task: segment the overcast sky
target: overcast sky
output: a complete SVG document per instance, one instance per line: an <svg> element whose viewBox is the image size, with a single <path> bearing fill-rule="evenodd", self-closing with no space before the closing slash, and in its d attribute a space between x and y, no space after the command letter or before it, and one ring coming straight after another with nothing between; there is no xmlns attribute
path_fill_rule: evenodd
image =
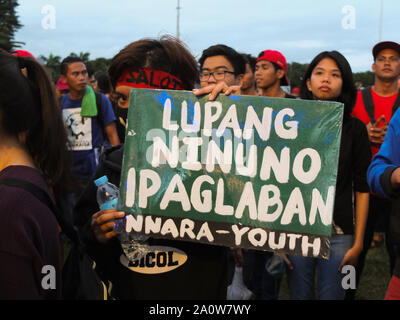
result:
<svg viewBox="0 0 400 320"><path fill-rule="evenodd" d="M370 70L372 59L371 49L379 39L381 3L383 3L382 40L391 40L400 42L400 0L334 0L330 1L302 0L249 0L245 1L227 0L180 0L180 39L184 41L194 55L198 58L203 50L211 45L220 43L228 45L241 52L257 55L263 49L273 49L281 51L289 62L309 63L317 53L326 50L338 50L348 59L354 72ZM158 37L164 34L177 35L177 0L19 0L20 5L17 10L21 22L24 26L16 34L16 40L25 42L25 48L36 56L54 54L63 58L71 52L90 52L90 58L104 57L111 58L130 42L146 37Z"/></svg>

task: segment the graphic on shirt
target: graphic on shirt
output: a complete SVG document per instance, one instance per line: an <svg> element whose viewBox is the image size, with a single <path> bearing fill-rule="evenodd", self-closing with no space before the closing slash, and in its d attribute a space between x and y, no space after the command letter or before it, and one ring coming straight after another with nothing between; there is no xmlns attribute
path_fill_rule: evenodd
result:
<svg viewBox="0 0 400 320"><path fill-rule="evenodd" d="M185 264L188 258L186 253L176 248L161 246L150 246L149 251L144 257L139 260L133 262L129 262L129 261L123 253L120 257L120 261L122 265L123 265L132 271L143 274L160 274L164 273L169 272L178 268Z"/></svg>
<svg viewBox="0 0 400 320"><path fill-rule="evenodd" d="M70 109L63 109L63 117L68 136L70 150L77 151L88 150L92 149L92 118L85 118L81 117L80 112L81 108L72 108Z"/></svg>

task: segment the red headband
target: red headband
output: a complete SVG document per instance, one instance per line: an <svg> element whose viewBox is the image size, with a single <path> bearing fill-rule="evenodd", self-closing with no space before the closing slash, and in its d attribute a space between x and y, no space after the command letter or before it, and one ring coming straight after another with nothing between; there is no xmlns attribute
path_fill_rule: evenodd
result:
<svg viewBox="0 0 400 320"><path fill-rule="evenodd" d="M118 80L116 87L123 85L137 88L164 89L183 90L183 86L181 80L174 76L168 73L163 71L150 69L146 68L142 68L137 71L133 71L129 69L125 70L121 76Z"/></svg>

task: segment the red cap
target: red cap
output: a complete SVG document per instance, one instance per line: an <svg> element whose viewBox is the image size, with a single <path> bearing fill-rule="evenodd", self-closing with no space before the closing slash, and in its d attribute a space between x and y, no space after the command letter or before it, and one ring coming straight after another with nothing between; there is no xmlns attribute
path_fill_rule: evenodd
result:
<svg viewBox="0 0 400 320"><path fill-rule="evenodd" d="M12 52L13 55L19 57L30 57L34 58L34 56L29 52L25 50L16 50Z"/></svg>
<svg viewBox="0 0 400 320"><path fill-rule="evenodd" d="M295 87L292 89L292 93L295 94L299 94L300 92L300 91L299 87Z"/></svg>
<svg viewBox="0 0 400 320"><path fill-rule="evenodd" d="M400 54L400 44L390 41L385 41L377 43L375 46L374 46L372 51L374 59L375 61L377 54L378 56L379 52L385 49L390 49L394 50Z"/></svg>
<svg viewBox="0 0 400 320"><path fill-rule="evenodd" d="M63 81L61 77L60 77L57 82L57 86L58 90L69 90L69 88L67 84Z"/></svg>
<svg viewBox="0 0 400 320"><path fill-rule="evenodd" d="M260 53L258 59L257 57L257 61L264 60L270 61L270 62L274 63L283 69L285 73L284 77L281 80L281 85L285 86L289 85L289 82L286 74L287 70L287 64L286 59L283 55L283 54L278 51L274 50L264 50L264 51Z"/></svg>

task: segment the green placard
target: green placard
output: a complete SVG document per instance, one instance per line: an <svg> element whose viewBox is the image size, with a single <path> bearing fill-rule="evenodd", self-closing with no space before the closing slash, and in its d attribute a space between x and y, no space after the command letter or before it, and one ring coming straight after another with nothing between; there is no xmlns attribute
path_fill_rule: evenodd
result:
<svg viewBox="0 0 400 320"><path fill-rule="evenodd" d="M131 93L120 189L119 209L131 213L118 228L127 232L144 233L151 237L203 242L211 244L277 251L301 255L327 258L329 254L329 240L331 233L343 109L343 105L335 102L329 102L247 96L227 96L220 94L215 101L209 101L208 96L196 97L190 92L166 90L132 89Z"/></svg>

